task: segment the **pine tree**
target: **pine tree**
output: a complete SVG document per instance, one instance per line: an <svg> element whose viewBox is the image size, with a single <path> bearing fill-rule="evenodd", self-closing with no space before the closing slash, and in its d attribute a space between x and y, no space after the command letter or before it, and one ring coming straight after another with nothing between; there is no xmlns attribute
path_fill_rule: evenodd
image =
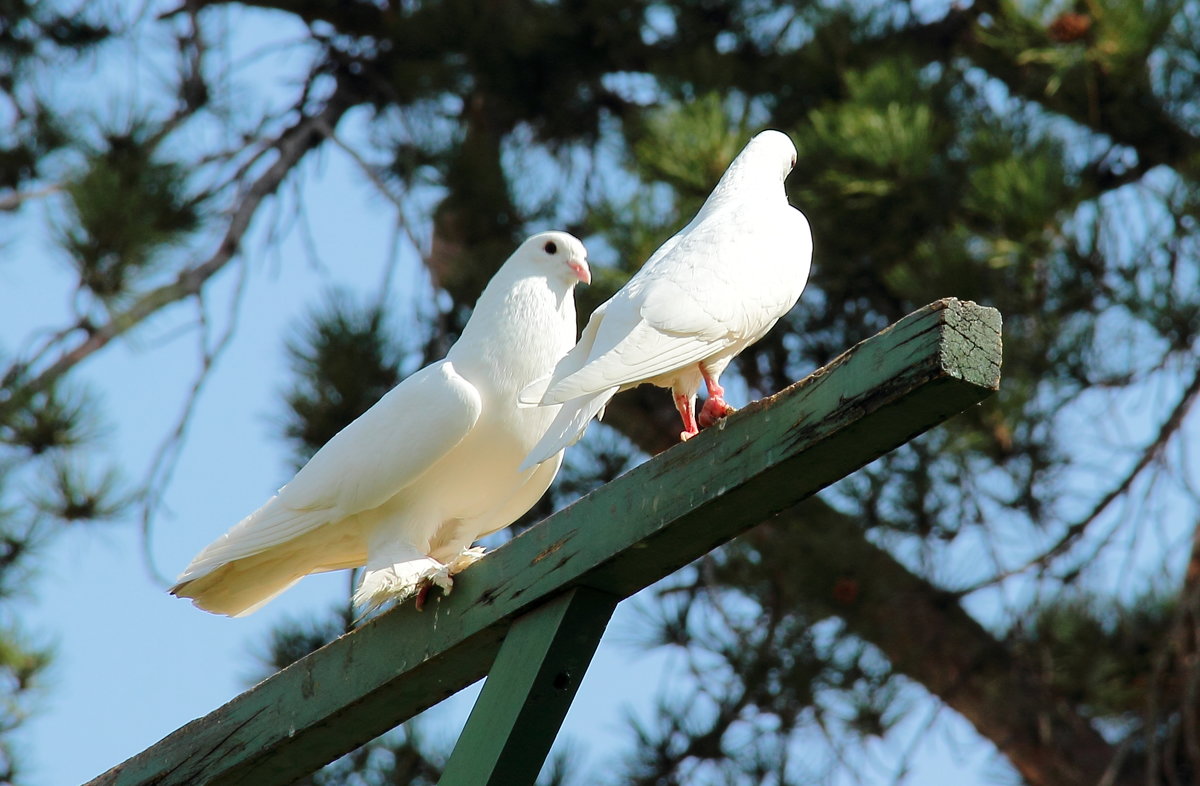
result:
<svg viewBox="0 0 1200 786"><path fill-rule="evenodd" d="M967 719L1029 784L1190 783L1199 764L1196 637L1199 570L1192 408L1200 392L1200 98L1200 5L1193 0L1091 0L1079 2L988 0L928 7L890 0L844 4L715 1L676 3L502 0L494 3L242 2L307 24L307 60L287 83L299 86L289 110L255 117L239 109L210 52L217 17L233 4L206 0L112 27L18 2L0 24L1 73L13 118L0 151L0 206L21 211L33 199L58 199L58 236L77 273L76 320L33 350L5 347L0 423L4 446L50 478L37 500L3 486L7 551L23 564L33 522L101 518L116 513L112 479L66 454L86 455L86 394L72 383L78 367L160 311L202 301L209 283L227 272L249 225L312 152L333 144L348 147L404 223L429 234L424 261L440 308L419 336L390 339L383 313L344 305L321 314L291 346L297 372L285 433L302 457L391 384L449 346L490 274L525 233L555 225L583 235L597 263L596 285L580 296L581 315L606 298L691 214L751 132L770 125L790 133L801 153L788 192L813 223L814 275L799 307L733 367L751 398L778 390L913 309L947 294L995 305L1005 317L1005 374L1000 395L679 573L659 588L647 638L682 653L698 677L686 695L663 696L654 719L633 731L622 783L798 783L813 775L793 752L817 727L841 748L888 736L915 698L926 694ZM63 118L35 90L50 61L165 30L173 34L177 72L170 94L153 96L137 122L116 129ZM644 389L622 394L569 460L543 512L672 444L676 430L668 396ZM416 731L389 738L313 778L322 783L434 778L440 758ZM277 668L345 627L340 609L328 624L282 633L268 658ZM215 123L240 140L232 149L179 142ZM10 662L35 674L42 655L21 645ZM1188 548L1141 547L1155 531ZM1137 410L1124 430L1112 414Z"/></svg>

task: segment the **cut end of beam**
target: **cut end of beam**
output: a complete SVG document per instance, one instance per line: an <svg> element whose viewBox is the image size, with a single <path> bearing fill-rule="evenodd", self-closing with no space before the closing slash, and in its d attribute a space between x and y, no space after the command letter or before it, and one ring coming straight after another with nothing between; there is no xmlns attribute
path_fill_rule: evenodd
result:
<svg viewBox="0 0 1200 786"><path fill-rule="evenodd" d="M945 351L942 356L942 364L948 374L992 391L999 390L1001 371L1002 345L1002 317L997 309L954 298L947 298L934 302L928 308L942 311L945 329L960 336L961 340L944 342Z"/></svg>

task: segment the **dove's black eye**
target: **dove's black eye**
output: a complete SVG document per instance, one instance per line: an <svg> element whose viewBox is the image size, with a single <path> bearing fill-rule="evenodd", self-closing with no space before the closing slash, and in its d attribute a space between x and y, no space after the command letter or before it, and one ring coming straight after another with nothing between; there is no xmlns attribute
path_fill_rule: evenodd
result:
<svg viewBox="0 0 1200 786"><path fill-rule="evenodd" d="M545 252L552 255L557 252L557 246L555 242L551 241L547 241L544 246Z"/></svg>

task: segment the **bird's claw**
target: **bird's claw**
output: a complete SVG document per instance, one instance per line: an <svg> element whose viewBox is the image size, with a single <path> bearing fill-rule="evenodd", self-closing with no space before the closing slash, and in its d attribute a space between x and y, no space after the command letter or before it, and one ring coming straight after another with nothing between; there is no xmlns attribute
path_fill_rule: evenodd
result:
<svg viewBox="0 0 1200 786"><path fill-rule="evenodd" d="M453 586L449 565L444 565L426 570L418 579L414 605L418 611L422 611L431 589L435 586L439 587L444 595L448 596L452 592Z"/></svg>
<svg viewBox="0 0 1200 786"><path fill-rule="evenodd" d="M433 586L441 588L443 596L449 596L453 589L453 576L461 572L481 559L486 553L484 547L473 547L464 550L449 562L439 567L432 567L425 571L419 578L414 603L417 610L422 611L429 594Z"/></svg>
<svg viewBox="0 0 1200 786"><path fill-rule="evenodd" d="M710 397L705 402L697 418L698 423L701 427L706 428L711 427L719 420L737 411L720 397Z"/></svg>
<svg viewBox="0 0 1200 786"><path fill-rule="evenodd" d="M424 605L433 583L423 582L418 584L414 599L414 606L418 612L423 611Z"/></svg>

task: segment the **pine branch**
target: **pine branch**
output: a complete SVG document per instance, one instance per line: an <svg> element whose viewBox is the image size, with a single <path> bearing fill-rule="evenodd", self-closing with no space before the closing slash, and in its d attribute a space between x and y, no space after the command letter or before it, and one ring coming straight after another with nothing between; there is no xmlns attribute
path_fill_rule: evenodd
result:
<svg viewBox="0 0 1200 786"><path fill-rule="evenodd" d="M0 196L0 212L9 212L18 210L27 201L40 199L60 192L63 186L59 183L51 183L51 184L25 191L11 191Z"/></svg>
<svg viewBox="0 0 1200 786"><path fill-rule="evenodd" d="M1126 494L1141 475L1163 452L1184 423L1194 404L1200 396L1200 369L1199 367L1170 414L1162 422L1155 436L1142 450L1138 459L1125 475L1093 505L1092 509L1080 519L1067 526L1058 540L1036 556L1015 568L1007 570L955 592L956 596L963 597L1039 566L1045 566L1069 551L1099 517L1117 500ZM1078 571L1078 567L1066 572L1068 576Z"/></svg>
<svg viewBox="0 0 1200 786"><path fill-rule="evenodd" d="M1160 165L1194 176L1200 169L1200 138L1166 110L1163 98L1154 91L1146 62L1131 70L1111 70L1098 63L1088 63L1085 80L1056 84L1054 66L1020 56L1031 50L1054 50L1060 46L1048 29L1040 28L1021 15L1020 5L993 0L977 0L969 5L954 4L942 18L923 24L908 25L858 43L845 53L847 61L842 67L865 67L888 58L907 55L924 62L946 62L948 51L956 51L1008 87L1013 94L1071 120L1089 130L1137 151L1139 161L1127 169L1112 170L1097 162L1083 170L1083 194L1089 197L1115 189ZM803 51L792 54L763 56L751 69L760 73L804 73ZM1029 37L1021 51L1012 51L1013 36L988 35L997 28L1017 27Z"/></svg>
<svg viewBox="0 0 1200 786"><path fill-rule="evenodd" d="M206 283L234 259L254 217L265 200L275 192L293 169L309 151L320 145L325 139L321 129L335 127L342 116L354 103L354 96L348 85L340 83L316 115L305 115L278 136L270 147L278 152L278 157L249 187L231 212L227 229L217 248L207 260L180 273L176 280L145 293L124 310L112 316L108 322L88 328L85 339L61 353L53 363L24 382L0 405L0 421L10 415L8 410L20 407L30 396L47 389L81 363L119 337L165 307L200 293Z"/></svg>
<svg viewBox="0 0 1200 786"><path fill-rule="evenodd" d="M844 620L849 631L881 649L896 670L915 680L974 725L980 734L993 742L1031 785L1057 786L1133 783L1132 775L1108 772L1111 762L1117 761L1117 751L1096 732L1085 718L1041 680L1038 665L1020 659L964 610L954 595L916 575L881 548L869 542L856 522L814 497L748 534L763 559L762 570L793 595L799 593L803 601Z"/></svg>
<svg viewBox="0 0 1200 786"><path fill-rule="evenodd" d="M968 6L953 5L943 17L928 23L898 28L854 49L852 55L866 58L853 64L861 67L896 55L910 55L924 62L945 62L947 51L956 50L1007 87L1012 93L1051 112L1070 118L1081 126L1138 151L1138 163L1126 170L1112 171L1098 161L1081 172L1088 197L1109 191L1137 179L1155 166L1164 165L1183 172L1195 173L1200 164L1200 139L1163 109L1163 100L1155 92L1146 74L1108 74L1104 68L1093 67L1089 73L1091 84L1064 83L1056 89L1049 89L1055 75L1052 67L1032 60L1024 62L1016 53L997 45L987 33L995 27L1025 22L1016 6L996 0L978 0ZM1054 49L1058 43L1043 29L1028 48ZM1037 30L1030 24L1021 24L1021 31L1032 34Z"/></svg>
<svg viewBox="0 0 1200 786"><path fill-rule="evenodd" d="M1055 74L1052 66L1021 58L996 43L978 23L962 31L957 43L958 49L974 63L1002 82L1015 94L1137 151L1140 165L1146 168L1161 165L1194 175L1200 167L1200 138L1188 130L1165 110L1162 98L1155 94L1145 63L1138 73L1112 72L1097 64L1089 64L1086 83L1064 82L1056 89L1049 89ZM1027 32L1032 33L1016 6L1004 3L989 3L988 13L996 18L992 24L1019 24ZM1029 42L1029 48L1053 49L1057 44L1044 29L1037 40Z"/></svg>

